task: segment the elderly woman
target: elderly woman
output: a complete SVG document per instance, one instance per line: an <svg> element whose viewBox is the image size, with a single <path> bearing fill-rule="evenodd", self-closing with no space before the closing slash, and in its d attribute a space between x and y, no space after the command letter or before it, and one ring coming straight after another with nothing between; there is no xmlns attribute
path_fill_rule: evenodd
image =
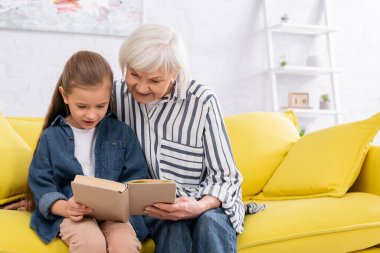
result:
<svg viewBox="0 0 380 253"><path fill-rule="evenodd" d="M241 187L242 177L235 165L218 102L214 92L208 87L189 79L189 70L183 43L177 33L163 25L150 24L142 26L127 38L120 48L119 61L124 78L116 82L114 88L114 96L118 118L132 127L138 137L147 161L151 178L168 179L175 180L177 187L177 198L174 204L159 203L146 207L144 219L135 219L131 220L140 239L150 236L155 240L156 252L219 252L236 252L236 235L243 231L244 208L241 197Z"/></svg>

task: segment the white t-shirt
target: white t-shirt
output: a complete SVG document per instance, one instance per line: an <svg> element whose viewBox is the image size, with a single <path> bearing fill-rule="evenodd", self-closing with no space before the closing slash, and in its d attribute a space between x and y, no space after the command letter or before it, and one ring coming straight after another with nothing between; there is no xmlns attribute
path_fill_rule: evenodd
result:
<svg viewBox="0 0 380 253"><path fill-rule="evenodd" d="M95 132L96 128L88 129L79 129L71 126L74 134L74 146L75 144L74 150L75 156L81 165L84 175L94 177L95 172L94 163L95 165L94 149L96 137Z"/></svg>

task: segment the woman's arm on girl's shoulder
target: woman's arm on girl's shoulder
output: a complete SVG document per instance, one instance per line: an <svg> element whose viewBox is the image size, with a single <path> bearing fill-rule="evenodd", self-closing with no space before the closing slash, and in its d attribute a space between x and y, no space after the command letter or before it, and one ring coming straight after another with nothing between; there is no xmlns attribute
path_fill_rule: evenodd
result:
<svg viewBox="0 0 380 253"><path fill-rule="evenodd" d="M17 210L22 211L26 210L27 204L26 200L20 200L20 201L5 205L4 207L0 208L0 209L9 210Z"/></svg>

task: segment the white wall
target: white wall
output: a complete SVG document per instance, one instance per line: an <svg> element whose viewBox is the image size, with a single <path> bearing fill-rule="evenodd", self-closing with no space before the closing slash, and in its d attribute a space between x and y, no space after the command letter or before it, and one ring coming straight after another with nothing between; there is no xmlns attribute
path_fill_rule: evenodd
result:
<svg viewBox="0 0 380 253"><path fill-rule="evenodd" d="M210 86L216 91L225 115L254 111L271 110L271 100L269 82L266 71L267 65L266 44L262 0L210 0L206 1L198 0L144 0L144 19L146 23L155 22L170 25L180 32L186 42L194 79ZM46 112L52 91L64 64L68 57L77 50L85 49L97 51L106 57L114 68L115 77L120 77L117 61L117 53L123 38L119 37L8 30L0 30L0 105L5 115L26 116L42 116ZM380 2L376 0L329 0L333 26L338 28L339 32L335 34L335 44L337 63L344 71L339 75L341 108L347 113L343 115L343 122L363 119L379 111L380 105L380 34L377 30L380 23L380 17L377 12L380 6ZM271 10L275 23L283 11L289 13L291 19L312 23L319 22L321 17L314 10L319 8L317 0L274 0ZM319 118L311 120L313 125L329 119ZM311 102L317 103L320 89ZM286 96L287 92L280 90L280 96ZM307 83L315 80L308 79L299 81Z"/></svg>

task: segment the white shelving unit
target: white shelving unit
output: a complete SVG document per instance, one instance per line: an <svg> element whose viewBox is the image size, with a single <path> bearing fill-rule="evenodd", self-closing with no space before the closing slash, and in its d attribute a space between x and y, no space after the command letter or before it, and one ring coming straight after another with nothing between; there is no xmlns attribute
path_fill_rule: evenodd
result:
<svg viewBox="0 0 380 253"><path fill-rule="evenodd" d="M271 85L272 103L273 111L282 111L286 109L292 109L297 114L302 114L308 116L329 115L333 116L336 124L341 123L341 115L339 103L339 95L337 74L342 71L336 67L335 63L332 33L336 32L337 30L329 26L328 0L321 0L321 4L323 4L323 8L325 20L324 21L325 25L310 25L290 23L280 23L275 25L269 26L269 19L268 4L267 2L272 0L263 0L267 40L267 51L269 67L269 72ZM324 110L309 108L302 109L294 108L285 108L279 106L278 87L278 75L327 75L330 77L332 108L328 110ZM279 33L287 35L323 36L326 38L327 46L327 54L329 65L321 67L301 66L293 66L291 65L279 66L279 61L275 61L273 35L274 33ZM277 20L281 20L279 16Z"/></svg>
<svg viewBox="0 0 380 253"><path fill-rule="evenodd" d="M274 26L269 27L267 28L273 32L286 33L300 34L315 35L320 35L328 33L338 31L335 29L324 26L311 25L291 24L285 23L281 23Z"/></svg>
<svg viewBox="0 0 380 253"><path fill-rule="evenodd" d="M275 68L271 70L277 74L291 74L308 75L312 75L329 74L333 74L341 72L341 70L334 68L328 67L330 68L322 67L318 67L300 66L286 66L282 67L275 67Z"/></svg>
<svg viewBox="0 0 380 253"><path fill-rule="evenodd" d="M296 113L306 114L315 115L334 115L339 114L341 113L335 110L328 110L312 109L308 109L294 108L290 108ZM287 109L291 109L287 107L282 109Z"/></svg>

